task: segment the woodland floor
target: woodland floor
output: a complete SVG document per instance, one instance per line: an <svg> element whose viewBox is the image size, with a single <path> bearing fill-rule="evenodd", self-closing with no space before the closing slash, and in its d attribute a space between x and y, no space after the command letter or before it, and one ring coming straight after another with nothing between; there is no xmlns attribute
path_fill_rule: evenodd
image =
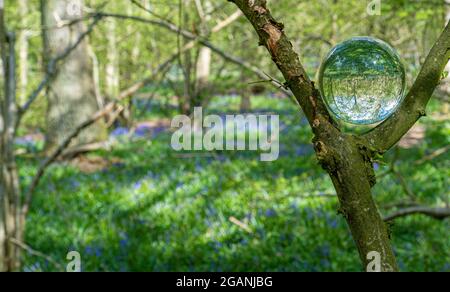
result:
<svg viewBox="0 0 450 292"><path fill-rule="evenodd" d="M167 122L175 112L161 110L163 106L156 102L150 103L148 114L139 114L144 102L136 101L137 117L141 122L136 132L132 134L123 127L111 131L111 151L97 151L69 163L60 163L51 167L38 189L27 224L26 241L32 248L48 255L65 267L67 252L74 250L81 252L83 270L90 271L357 271L361 269L357 253L344 220L337 212L338 206L330 180L318 165L310 143L312 136L301 115L289 101L266 97L254 97L252 101L254 111L279 113L282 126L279 160L269 163L259 161L259 154L254 152L226 152L181 155L171 149ZM450 144L450 122L439 120L440 105L435 101L430 106L429 116L421 122L418 132L390 153L376 165L379 182L374 189L374 195L384 216L393 211L387 206L401 202L408 202L412 194L420 204L432 206L441 205L450 197L449 173L450 165L449 152L418 164L418 160ZM399 219L391 226L392 240L402 271L450 271L450 220L439 221L419 215ZM25 252L24 271L51 271L59 269L43 258ZM238 97L217 97L213 102L209 112L238 112ZM20 158L21 176L25 186L36 169L37 161L25 157ZM18 147L37 152L43 144L32 139L23 139ZM407 182L408 196L398 177L392 174L384 175L395 156L395 168Z"/></svg>

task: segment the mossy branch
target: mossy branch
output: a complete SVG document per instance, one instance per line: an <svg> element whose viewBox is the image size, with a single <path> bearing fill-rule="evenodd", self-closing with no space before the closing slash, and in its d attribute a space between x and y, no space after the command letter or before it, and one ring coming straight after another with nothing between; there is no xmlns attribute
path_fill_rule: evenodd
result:
<svg viewBox="0 0 450 292"><path fill-rule="evenodd" d="M415 82L409 91L403 103L395 113L385 121L371 131L363 136L372 147L383 153L393 147L409 130L420 118L426 115L426 107L433 93L441 80L442 74L450 58L450 22L449 22L429 53L423 66Z"/></svg>

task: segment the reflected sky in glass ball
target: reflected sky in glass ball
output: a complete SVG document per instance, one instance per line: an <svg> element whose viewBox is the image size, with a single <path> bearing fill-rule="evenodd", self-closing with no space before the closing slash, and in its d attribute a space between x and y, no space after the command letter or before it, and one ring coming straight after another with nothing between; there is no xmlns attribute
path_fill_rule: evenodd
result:
<svg viewBox="0 0 450 292"><path fill-rule="evenodd" d="M319 77L319 85L324 100L328 108L336 119L353 124L368 125L377 123L384 120L392 114L402 102L405 90L405 70L396 51L386 43L378 39L367 37L356 37L343 42L332 49L322 64Z"/></svg>

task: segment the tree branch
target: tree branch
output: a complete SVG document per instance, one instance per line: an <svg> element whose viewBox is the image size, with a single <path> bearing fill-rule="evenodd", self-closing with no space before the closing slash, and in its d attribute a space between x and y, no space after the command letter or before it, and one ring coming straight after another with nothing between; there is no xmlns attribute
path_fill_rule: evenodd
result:
<svg viewBox="0 0 450 292"><path fill-rule="evenodd" d="M123 99L130 96L135 93L147 84L153 81L153 73L151 76L144 79L134 84L128 88L122 91L119 96L119 99ZM223 29L238 19L238 17L242 15L239 10L228 17L221 21L215 26L212 28L211 33L216 33ZM167 59L165 63L172 63L177 59L180 54L184 53L193 48L198 40L198 36L197 38L191 41L179 50L174 53Z"/></svg>
<svg viewBox="0 0 450 292"><path fill-rule="evenodd" d="M399 109L389 118L374 129L363 136L372 148L380 153L384 153L396 144L420 118L426 115L426 107L435 89L438 85L441 79L442 73L450 58L450 21L431 50L416 80Z"/></svg>
<svg viewBox="0 0 450 292"><path fill-rule="evenodd" d="M414 162L415 165L419 165L431 160L444 154L450 150L450 145L448 145L434 151L428 155Z"/></svg>
<svg viewBox="0 0 450 292"><path fill-rule="evenodd" d="M404 208L406 209L401 209L389 215L384 218L384 221L391 221L398 218L416 214L420 214L425 215L431 217L435 219L442 220L448 217L450 217L450 208L434 208L422 206L414 206L416 207Z"/></svg>
<svg viewBox="0 0 450 292"><path fill-rule="evenodd" d="M230 0L230 2L234 2L243 12L255 29L260 39L260 45L265 46L271 55L273 60L285 78L287 87L289 87L293 93L304 112L313 129L317 128L322 123L326 123L331 120L329 114L324 105L314 84L309 78L305 70L293 48L292 44L284 32L284 25L275 20L266 6L266 0L260 0L250 1L244 0Z"/></svg>
<svg viewBox="0 0 450 292"><path fill-rule="evenodd" d="M89 119L84 122L75 129L57 148L50 156L46 158L40 166L29 187L25 195L25 201L22 209L22 213L24 216L28 213L32 198L32 196L35 190L46 170L52 163L58 159L58 158L70 144L80 133L83 130L90 126L110 112L114 109L115 102L110 102L101 110L97 112Z"/></svg>
<svg viewBox="0 0 450 292"><path fill-rule="evenodd" d="M52 263L58 270L63 271L64 271L64 269L62 265L56 261L51 257L41 252L36 250L24 243L19 241L19 240L12 238L10 238L9 241L18 247L28 252L29 254L42 258L50 263Z"/></svg>
<svg viewBox="0 0 450 292"><path fill-rule="evenodd" d="M197 42L204 46L209 48L218 55L230 62L240 66L253 73L264 80L268 79L265 73L257 67L253 65L248 62L243 60L228 53L217 47L213 44L203 37L196 35L191 32L182 29L176 25L170 22L163 20L156 20L144 18L136 16L132 16L119 14L107 13L98 13L94 15L99 15L102 17L111 17L126 20L131 20L158 26L192 41ZM279 83L272 81L270 81L272 85L283 91L286 95L290 96L291 94L289 91L282 87L280 89ZM233 17L237 17L234 14Z"/></svg>

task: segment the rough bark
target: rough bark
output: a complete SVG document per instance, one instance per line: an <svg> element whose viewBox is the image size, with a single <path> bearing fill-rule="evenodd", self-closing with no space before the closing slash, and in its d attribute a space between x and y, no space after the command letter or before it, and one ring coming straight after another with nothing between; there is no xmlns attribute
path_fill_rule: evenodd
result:
<svg viewBox="0 0 450 292"><path fill-rule="evenodd" d="M371 194L371 188L375 183L375 177L372 165L372 159L375 155L388 149L401 138L422 114L425 106L438 82L442 70L447 62L450 44L449 30L448 26L432 50L416 82L402 107L396 114L370 134L363 137L354 136L342 133L334 124L321 99L320 94L308 77L291 43L284 32L284 26L273 18L266 5L266 0L231 0L241 9L256 31L260 40L260 44L266 47L275 63L286 79L285 85L291 89L308 120L315 137L313 141L318 160L330 176L337 192L340 204L339 212L343 215L349 226L364 268L368 267L369 261L368 257L370 252L377 252L381 257L381 271L398 271L397 263L390 243L388 230L379 213Z"/></svg>
<svg viewBox="0 0 450 292"><path fill-rule="evenodd" d="M93 69L92 62L89 56L87 39L84 39L71 53L58 68L57 74L50 83L47 92L48 103L47 122L47 149L50 150L60 144L75 127L83 122L98 110L98 106L95 93L95 84L93 78ZM45 57L48 60L60 55L66 47L75 42L85 30L83 22L77 22L69 26L61 26L62 22L76 19L82 17L82 1L56 0L41 1L42 17ZM106 129L100 122L88 128L74 141L74 145L87 144L100 140L106 136Z"/></svg>

